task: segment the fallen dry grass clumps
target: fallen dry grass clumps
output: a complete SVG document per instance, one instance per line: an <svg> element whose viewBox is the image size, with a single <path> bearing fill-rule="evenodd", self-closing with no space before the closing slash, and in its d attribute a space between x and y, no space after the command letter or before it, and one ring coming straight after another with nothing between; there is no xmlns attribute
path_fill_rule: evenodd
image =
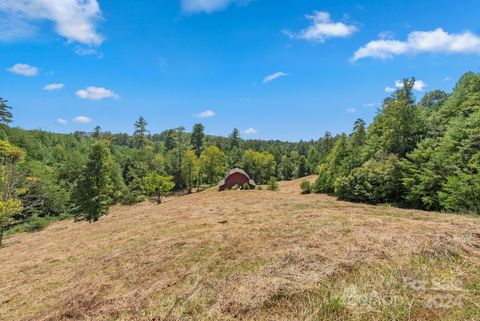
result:
<svg viewBox="0 0 480 321"><path fill-rule="evenodd" d="M308 320L480 320L480 220L472 217L399 209L387 206L373 206L340 202L326 195L301 195L298 181L280 183L280 191L233 191L220 193L210 190L195 194L170 198L162 205L144 203L129 207L122 206L114 207L108 216L93 224L64 221L53 224L42 232L17 234L6 239L6 247L0 249L0 320Z"/></svg>

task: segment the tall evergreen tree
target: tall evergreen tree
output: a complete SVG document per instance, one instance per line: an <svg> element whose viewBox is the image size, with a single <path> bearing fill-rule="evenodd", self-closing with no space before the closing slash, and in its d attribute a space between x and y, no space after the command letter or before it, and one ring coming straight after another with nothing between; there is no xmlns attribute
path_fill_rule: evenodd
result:
<svg viewBox="0 0 480 321"><path fill-rule="evenodd" d="M231 133L228 137L228 149L231 150L235 148L240 148L241 140L241 138L239 130L236 128L234 128Z"/></svg>
<svg viewBox="0 0 480 321"><path fill-rule="evenodd" d="M101 131L101 127L97 125L93 130L91 134L92 137L96 139L100 139L101 137L102 132Z"/></svg>
<svg viewBox="0 0 480 321"><path fill-rule="evenodd" d="M137 147L138 147L142 148L148 145L149 143L147 126L148 124L144 117L140 116L138 120L136 121L134 125L135 129L133 136L136 148Z"/></svg>
<svg viewBox="0 0 480 321"><path fill-rule="evenodd" d="M12 122L12 118L13 118L12 114L9 110L11 109L11 107L7 105L8 101L0 97L0 124L8 124Z"/></svg>
<svg viewBox="0 0 480 321"><path fill-rule="evenodd" d="M198 157L200 156L202 151L203 151L204 139L205 136L204 131L204 126L200 123L198 123L193 126L193 128L191 136L191 144L193 147L195 151L196 156Z"/></svg>
<svg viewBox="0 0 480 321"><path fill-rule="evenodd" d="M102 216L107 214L109 207L113 203L114 186L111 175L113 167L113 163L108 146L105 142L98 142L92 146L87 163L77 185L74 195L76 205L75 212L76 219L81 220L85 220L90 222L97 221Z"/></svg>

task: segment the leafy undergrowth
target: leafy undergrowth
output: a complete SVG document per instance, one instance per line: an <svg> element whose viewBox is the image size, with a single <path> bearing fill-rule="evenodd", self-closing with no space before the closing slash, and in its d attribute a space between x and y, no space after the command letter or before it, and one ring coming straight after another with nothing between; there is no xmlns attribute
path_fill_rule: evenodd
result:
<svg viewBox="0 0 480 321"><path fill-rule="evenodd" d="M477 218L341 202L324 195L301 195L298 181L280 183L280 191L233 191L220 193L210 190L196 194L169 198L160 206L151 203L114 207L108 216L94 224L63 221L52 224L38 233L21 233L6 238L7 247L0 249L0 320L282 320L480 320L480 222Z"/></svg>

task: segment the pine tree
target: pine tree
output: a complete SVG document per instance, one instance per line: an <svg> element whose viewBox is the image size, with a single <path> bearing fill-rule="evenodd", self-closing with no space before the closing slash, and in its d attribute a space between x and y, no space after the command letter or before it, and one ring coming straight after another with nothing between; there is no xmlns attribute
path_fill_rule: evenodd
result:
<svg viewBox="0 0 480 321"><path fill-rule="evenodd" d="M12 108L6 104L8 101L0 97L0 124L8 124L12 122L12 114L9 110Z"/></svg>
<svg viewBox="0 0 480 321"><path fill-rule="evenodd" d="M191 144L193 147L195 151L196 156L198 157L200 156L203 149L204 139L205 136L204 131L204 127L202 124L198 123L193 126L193 128L191 136Z"/></svg>
<svg viewBox="0 0 480 321"><path fill-rule="evenodd" d="M239 130L236 128L234 128L231 133L228 137L228 149L231 150L235 148L239 148L241 143L241 139Z"/></svg>
<svg viewBox="0 0 480 321"><path fill-rule="evenodd" d="M93 130L91 136L96 139L100 139L102 134L101 129L101 127L97 125Z"/></svg>
<svg viewBox="0 0 480 321"><path fill-rule="evenodd" d="M148 133L150 132L146 129L148 124L146 120L141 115L138 120L134 123L135 130L133 135L134 137L135 146L141 148L147 146L150 142L148 138Z"/></svg>
<svg viewBox="0 0 480 321"><path fill-rule="evenodd" d="M105 142L98 142L92 146L87 163L76 187L74 194L75 204L76 202L75 215L77 220L85 220L90 222L97 221L102 216L107 214L109 207L113 201L114 187L112 179L112 175L113 163L108 146Z"/></svg>

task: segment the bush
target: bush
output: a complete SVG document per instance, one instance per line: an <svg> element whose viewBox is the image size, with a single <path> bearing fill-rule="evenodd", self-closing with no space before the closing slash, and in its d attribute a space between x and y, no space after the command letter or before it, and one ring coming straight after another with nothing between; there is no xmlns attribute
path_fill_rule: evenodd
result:
<svg viewBox="0 0 480 321"><path fill-rule="evenodd" d="M395 202L400 201L402 189L401 176L401 172L398 163L398 158L394 155L383 155L379 158L367 161L362 167L354 169L347 177L339 177L335 182L335 192L340 199L359 202L365 202L374 204L378 203Z"/></svg>
<svg viewBox="0 0 480 321"><path fill-rule="evenodd" d="M461 173L457 176L453 176L449 177L447 183L443 186L443 190L439 194L441 205L446 209L450 211L472 213L480 214L480 174Z"/></svg>
<svg viewBox="0 0 480 321"><path fill-rule="evenodd" d="M333 193L334 191L334 177L331 173L327 168L326 165L320 165L317 170L318 174L318 176L312 188L316 193Z"/></svg>
<svg viewBox="0 0 480 321"><path fill-rule="evenodd" d="M277 191L279 188L278 184L275 178L273 177L271 177L268 182L268 190L273 191Z"/></svg>
<svg viewBox="0 0 480 321"><path fill-rule="evenodd" d="M245 190L250 190L250 185L247 183L243 184L243 185L242 189Z"/></svg>
<svg viewBox="0 0 480 321"><path fill-rule="evenodd" d="M124 194L122 199L121 202L124 205L130 205L144 201L147 198L139 191L135 190L127 189Z"/></svg>
<svg viewBox="0 0 480 321"><path fill-rule="evenodd" d="M300 183L300 187L302 190L302 194L310 194L312 190L312 183L311 185L310 181L305 180Z"/></svg>

